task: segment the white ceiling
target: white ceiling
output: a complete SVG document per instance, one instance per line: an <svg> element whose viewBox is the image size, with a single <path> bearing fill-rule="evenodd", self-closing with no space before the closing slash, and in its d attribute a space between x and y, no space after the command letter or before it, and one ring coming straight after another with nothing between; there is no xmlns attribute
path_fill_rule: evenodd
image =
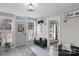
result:
<svg viewBox="0 0 79 59"><path fill-rule="evenodd" d="M5 12L14 14L22 16L26 16L27 13L25 12L27 12L24 6L24 4L20 3L0 3L0 12Z"/></svg>
<svg viewBox="0 0 79 59"><path fill-rule="evenodd" d="M75 3L74 4L72 3L37 3L36 6L37 4L35 11L31 13L26 11L27 6L26 9L23 3L0 3L0 11L2 11L12 13L14 14L26 16L38 18L36 17L42 17L48 15L54 15L54 14L62 11L63 10L67 9L67 7L75 6L79 6L79 4Z"/></svg>
<svg viewBox="0 0 79 59"><path fill-rule="evenodd" d="M31 13L28 12L28 16L35 17L42 17L48 15L58 13L56 12L61 12L61 11L66 9L67 8L71 6L79 5L79 4L75 3L38 3L36 8L35 12Z"/></svg>

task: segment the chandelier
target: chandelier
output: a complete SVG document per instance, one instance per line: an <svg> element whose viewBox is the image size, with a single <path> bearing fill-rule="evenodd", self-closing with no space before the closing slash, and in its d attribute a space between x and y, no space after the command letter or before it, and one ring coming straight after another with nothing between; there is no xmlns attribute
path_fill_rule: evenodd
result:
<svg viewBox="0 0 79 59"><path fill-rule="evenodd" d="M31 3L30 2L27 6L27 11L33 12L34 10L35 12L35 6Z"/></svg>

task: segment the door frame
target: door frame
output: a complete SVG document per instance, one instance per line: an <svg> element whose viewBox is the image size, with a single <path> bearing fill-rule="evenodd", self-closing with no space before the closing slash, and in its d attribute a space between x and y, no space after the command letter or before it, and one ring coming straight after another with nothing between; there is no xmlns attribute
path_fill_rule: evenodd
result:
<svg viewBox="0 0 79 59"><path fill-rule="evenodd" d="M26 27L27 31L27 41L28 43L27 43L29 47L29 43L32 43L35 41L29 41L28 34L28 22L32 21L31 20L35 22L36 22L36 30L34 34L36 35L34 37L38 36L37 35L37 18L35 18L27 17L26 23L27 29Z"/></svg>
<svg viewBox="0 0 79 59"><path fill-rule="evenodd" d="M52 21L54 20L58 22L58 23L57 27L58 26L57 30L58 34L57 32L58 38L58 46L60 43L60 16L55 17L51 18L48 20L48 24L49 22L49 21L53 20ZM49 23L48 25L48 39L51 39L49 37ZM48 48L50 48L50 41L48 40Z"/></svg>

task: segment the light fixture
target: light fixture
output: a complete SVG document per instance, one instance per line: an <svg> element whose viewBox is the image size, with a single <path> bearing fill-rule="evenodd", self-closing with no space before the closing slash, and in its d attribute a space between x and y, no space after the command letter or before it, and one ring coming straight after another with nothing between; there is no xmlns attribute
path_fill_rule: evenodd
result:
<svg viewBox="0 0 79 59"><path fill-rule="evenodd" d="M30 11L31 12L35 11L36 6L32 3L29 3L27 6L27 11Z"/></svg>

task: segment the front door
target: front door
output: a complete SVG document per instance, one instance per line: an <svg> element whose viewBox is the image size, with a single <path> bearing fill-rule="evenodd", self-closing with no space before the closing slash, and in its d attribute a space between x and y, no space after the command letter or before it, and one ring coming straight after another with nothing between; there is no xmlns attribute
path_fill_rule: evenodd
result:
<svg viewBox="0 0 79 59"><path fill-rule="evenodd" d="M15 25L16 29L15 27L16 31L15 33L17 34L15 34L16 38L15 36L16 40L16 47L22 46L26 45L26 33L25 26L25 22L23 21L16 21L16 27Z"/></svg>

